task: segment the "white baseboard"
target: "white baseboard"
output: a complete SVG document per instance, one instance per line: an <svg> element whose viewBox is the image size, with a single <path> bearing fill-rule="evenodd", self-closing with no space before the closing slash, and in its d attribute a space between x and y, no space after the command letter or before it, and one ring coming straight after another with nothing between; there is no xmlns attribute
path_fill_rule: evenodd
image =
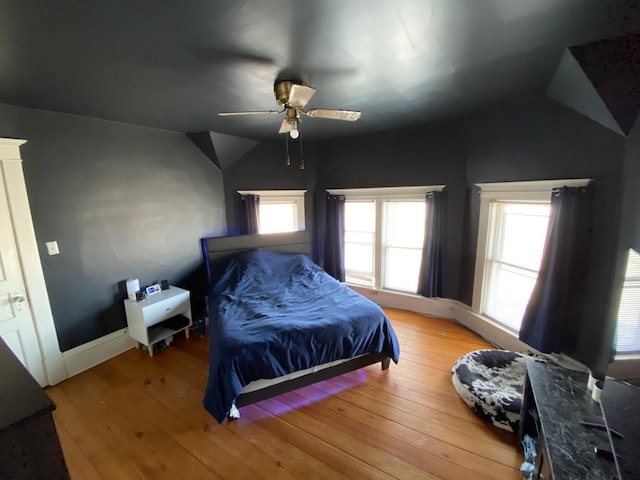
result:
<svg viewBox="0 0 640 480"><path fill-rule="evenodd" d="M470 329L492 344L503 349L522 352L532 350L529 346L522 342L513 334L472 311L469 306L458 301L446 298L427 298L422 296L369 288L350 284L349 287L383 307L396 308L453 320Z"/></svg>
<svg viewBox="0 0 640 480"><path fill-rule="evenodd" d="M374 289L349 284L349 287L381 306L401 309L451 319L470 329L498 348L521 352L534 351L531 347L519 340L514 334L476 313L468 306L456 300L441 298L426 298L421 296ZM128 334L128 330L125 328L62 353L61 359L46 365L49 382L52 386L67 378L78 374L128 350L135 347L135 342ZM640 358L617 360L609 366L608 375L622 379L640 378Z"/></svg>
<svg viewBox="0 0 640 480"><path fill-rule="evenodd" d="M490 343L499 348L519 352L529 352L540 353L522 341L512 332L473 311L469 306L459 301L445 298L432 299L414 295L376 289L354 285L347 285L351 288L381 306L406 310L451 319L475 332ZM640 356L622 356L609 365L607 375L620 379L640 379ZM554 361L570 369L582 371L588 371L587 367L576 360L564 355L551 355Z"/></svg>
<svg viewBox="0 0 640 480"><path fill-rule="evenodd" d="M519 352L534 351L531 347L517 338L513 333L472 311L470 307L463 303L455 300L448 299L449 302L455 305L455 319L461 324L472 330L490 343L502 349Z"/></svg>
<svg viewBox="0 0 640 480"><path fill-rule="evenodd" d="M128 334L128 329L124 328L64 352L62 356L68 377L76 375L92 367L135 347L135 341Z"/></svg>
<svg viewBox="0 0 640 480"><path fill-rule="evenodd" d="M385 307L395 308L451 319L455 319L455 307L449 299L439 298L427 298L422 296L383 290L376 290L371 288L354 285L347 285L352 289L379 305Z"/></svg>
<svg viewBox="0 0 640 480"><path fill-rule="evenodd" d="M52 386L57 384L68 378L68 376L62 354L60 354L53 359L48 361L45 358L44 362L44 366L47 378L47 384Z"/></svg>
<svg viewBox="0 0 640 480"><path fill-rule="evenodd" d="M377 290L356 285L349 285L349 287L381 306L406 310L453 320L470 329L492 344L503 349L523 352L533 349L519 340L514 334L472 311L470 307L456 300L445 298L427 298L422 296L383 290Z"/></svg>

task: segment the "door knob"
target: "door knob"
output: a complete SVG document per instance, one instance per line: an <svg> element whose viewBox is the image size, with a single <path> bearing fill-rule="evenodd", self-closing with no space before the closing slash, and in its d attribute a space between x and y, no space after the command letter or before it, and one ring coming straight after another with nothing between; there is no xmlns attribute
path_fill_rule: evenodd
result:
<svg viewBox="0 0 640 480"><path fill-rule="evenodd" d="M20 303L25 301L25 297L24 296L19 294L15 294L10 300L11 303Z"/></svg>

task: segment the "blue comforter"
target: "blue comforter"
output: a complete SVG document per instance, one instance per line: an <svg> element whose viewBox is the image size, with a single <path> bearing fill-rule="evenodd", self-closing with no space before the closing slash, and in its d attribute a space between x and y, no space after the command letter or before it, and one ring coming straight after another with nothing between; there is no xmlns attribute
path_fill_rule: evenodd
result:
<svg viewBox="0 0 640 480"><path fill-rule="evenodd" d="M283 254L260 250L252 250L238 255L221 263L214 271L209 288L209 311L210 327L209 376L203 404L218 422L222 422L242 388L253 380L273 378L331 361L349 358L366 353L385 353L397 363L399 355L398 340L387 317L377 305L334 279L303 254Z"/></svg>

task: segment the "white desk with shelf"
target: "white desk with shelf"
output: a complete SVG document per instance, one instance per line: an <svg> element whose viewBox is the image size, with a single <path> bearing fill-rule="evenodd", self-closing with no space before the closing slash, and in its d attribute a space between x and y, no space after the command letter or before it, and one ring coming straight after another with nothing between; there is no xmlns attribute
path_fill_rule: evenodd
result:
<svg viewBox="0 0 640 480"><path fill-rule="evenodd" d="M192 320L190 300L190 292L172 285L168 290L163 290L138 302L125 298L124 303L128 326L129 334L137 343L138 349L141 343L147 346L150 356L153 357L153 344L165 339L181 331L185 331L185 336L189 338L189 328L192 324ZM177 315L183 315L189 319L189 323L178 330L174 330L160 326L161 322Z"/></svg>

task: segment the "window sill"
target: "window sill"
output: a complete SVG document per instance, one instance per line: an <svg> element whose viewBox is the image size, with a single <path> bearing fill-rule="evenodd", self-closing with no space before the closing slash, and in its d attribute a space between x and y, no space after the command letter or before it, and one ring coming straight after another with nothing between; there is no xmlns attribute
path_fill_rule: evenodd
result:
<svg viewBox="0 0 640 480"><path fill-rule="evenodd" d="M518 340L519 337L519 332L505 324L494 319L484 314L475 312L471 310L473 313L489 324L493 327L500 330L506 334L510 335Z"/></svg>
<svg viewBox="0 0 640 480"><path fill-rule="evenodd" d="M364 296L370 300L381 306L412 311L423 314L437 316L449 319L455 319L455 308L448 299L438 298L428 298L415 294L374 288L356 284L345 283L348 287Z"/></svg>
<svg viewBox="0 0 640 480"><path fill-rule="evenodd" d="M640 353L622 353L615 356L615 360L618 361L632 361L636 360L640 361Z"/></svg>
<svg viewBox="0 0 640 480"><path fill-rule="evenodd" d="M607 375L617 378L624 379L640 379L640 354L621 354L615 356L614 361L609 366L607 373Z"/></svg>

